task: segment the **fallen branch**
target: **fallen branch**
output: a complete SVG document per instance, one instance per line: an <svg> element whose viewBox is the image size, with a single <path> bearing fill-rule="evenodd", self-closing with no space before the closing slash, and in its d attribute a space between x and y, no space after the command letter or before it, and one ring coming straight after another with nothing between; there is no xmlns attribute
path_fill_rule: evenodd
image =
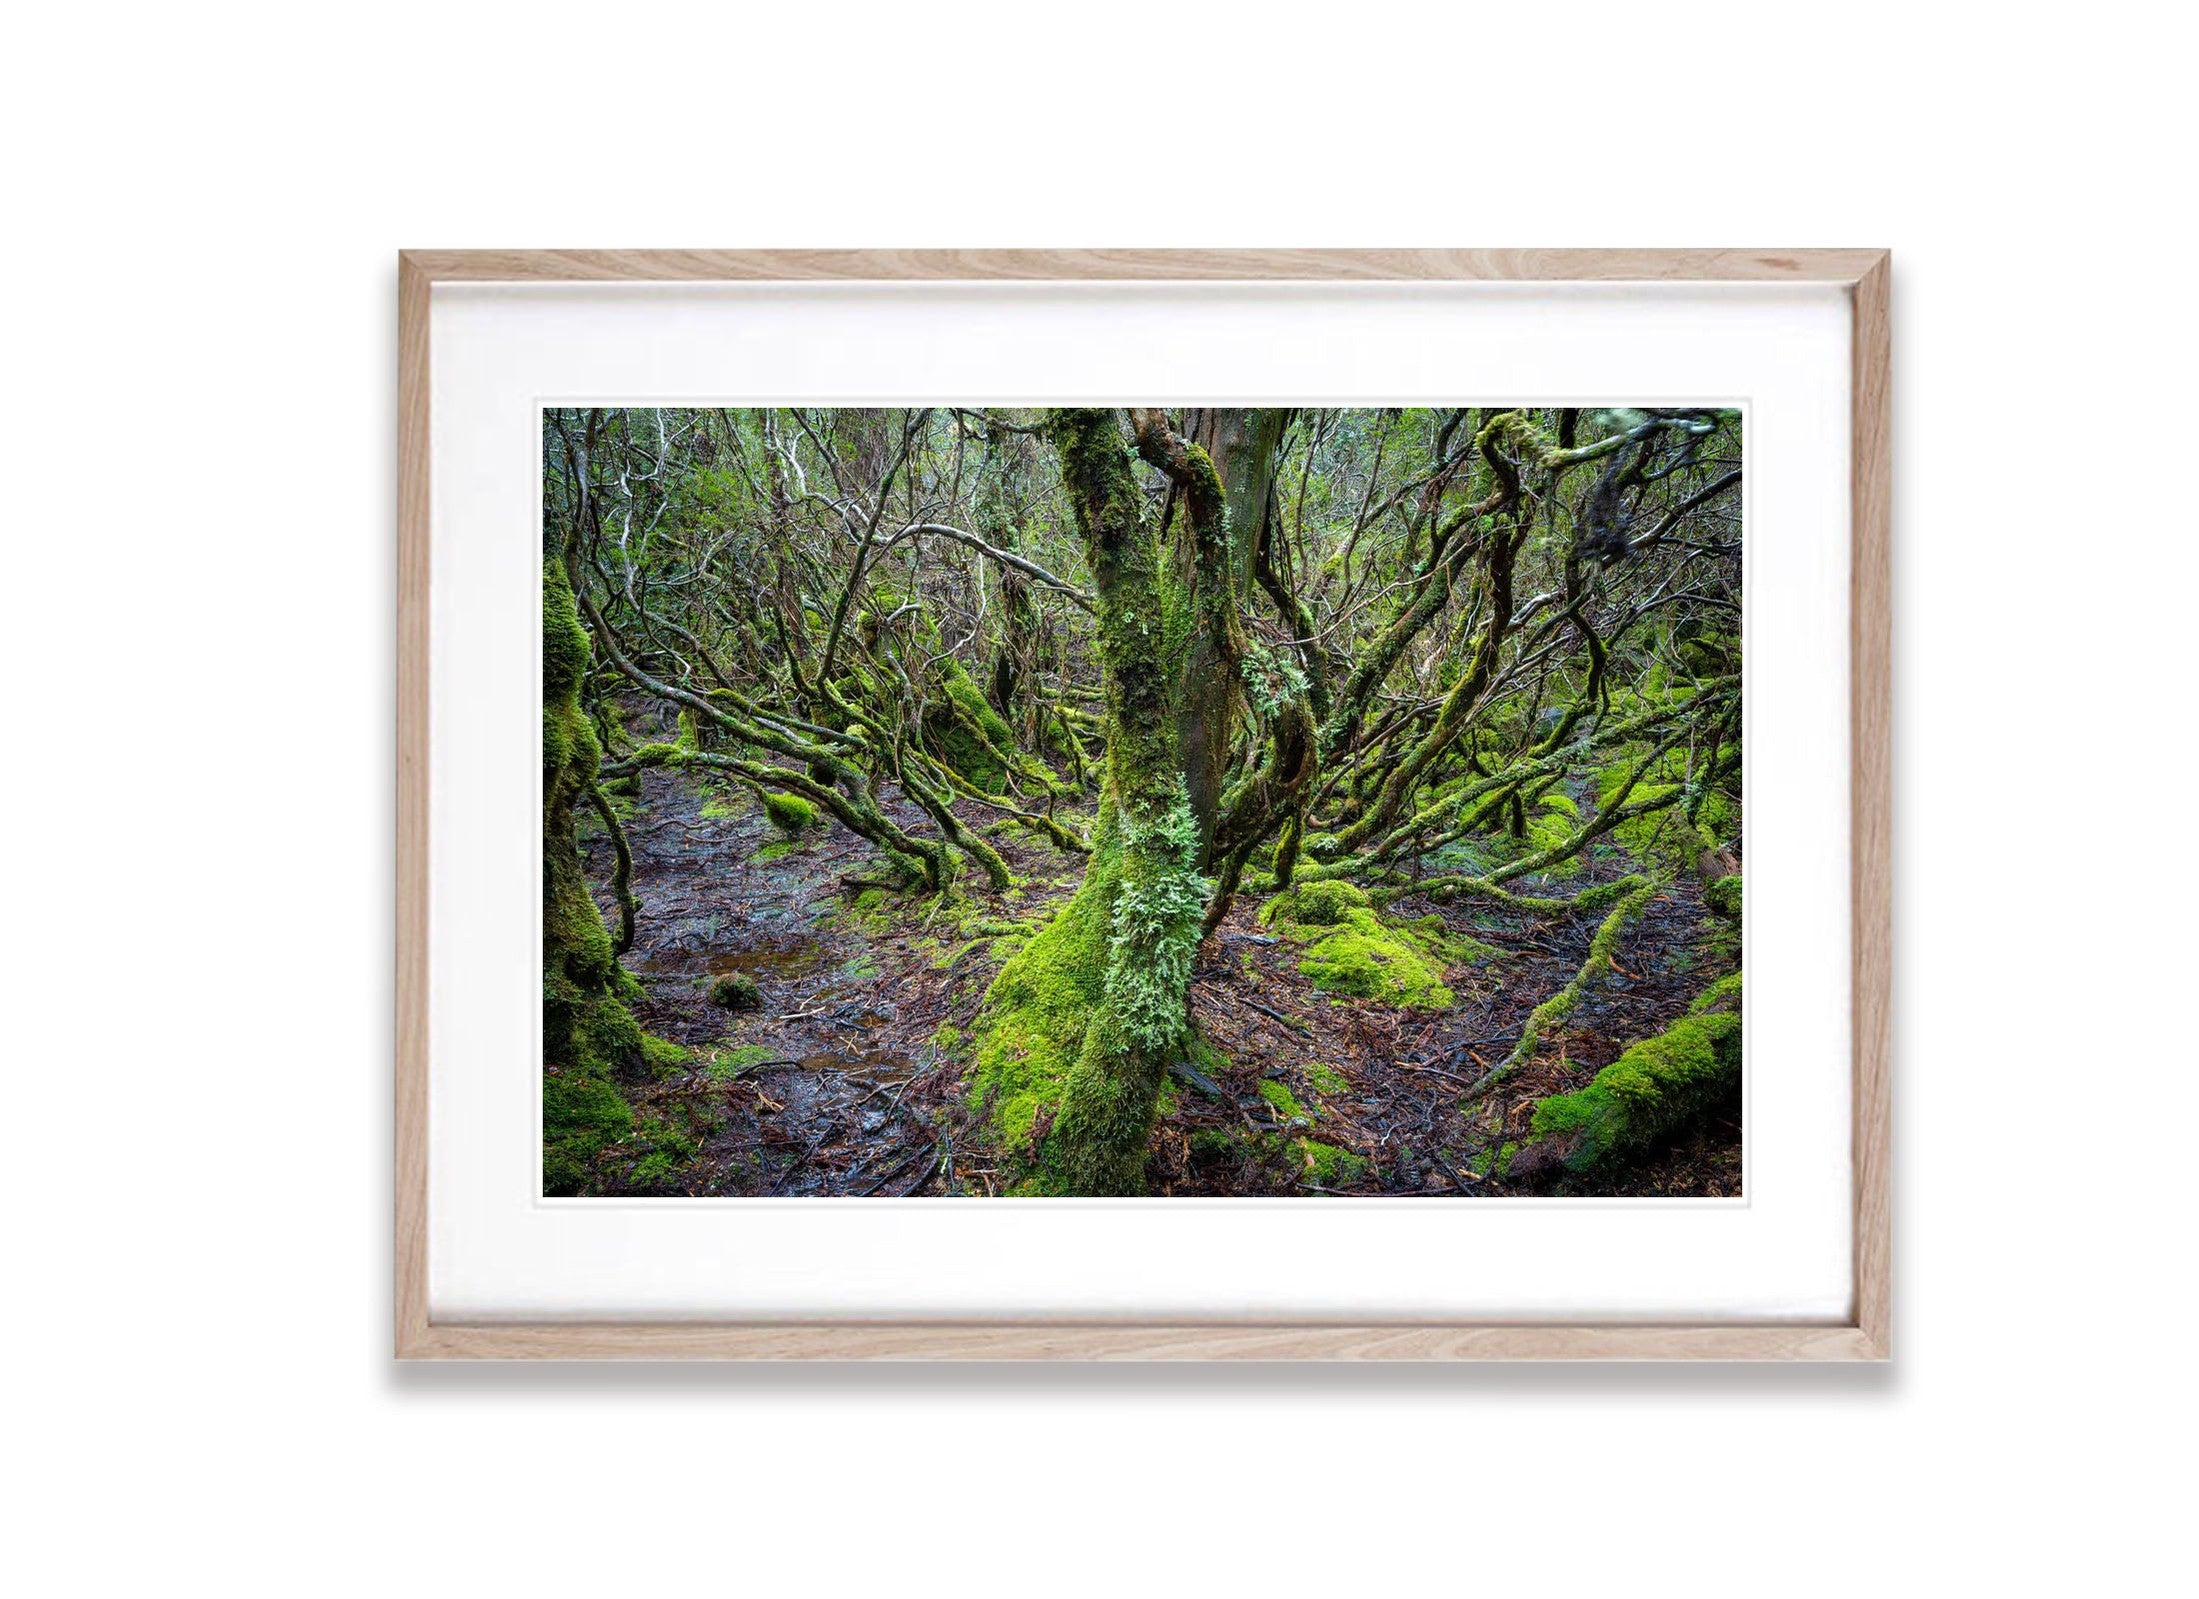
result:
<svg viewBox="0 0 2199 1599"><path fill-rule="evenodd" d="M1613 953L1620 934L1643 910L1660 885L1653 881L1646 881L1624 897L1605 919L1592 940L1587 958L1572 980L1532 1012L1515 1047L1501 1063L1487 1071L1468 1088L1465 1098L1477 1098L1521 1068L1532 1054L1545 1031L1561 1022L1576 1006L1586 986L1613 966Z"/></svg>

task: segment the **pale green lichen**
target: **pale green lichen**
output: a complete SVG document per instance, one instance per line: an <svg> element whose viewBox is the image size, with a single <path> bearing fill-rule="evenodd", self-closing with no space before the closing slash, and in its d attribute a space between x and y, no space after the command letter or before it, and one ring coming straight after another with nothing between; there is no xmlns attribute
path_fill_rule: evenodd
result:
<svg viewBox="0 0 2199 1599"><path fill-rule="evenodd" d="M1111 911L1110 960L1104 989L1128 1036L1144 1048L1157 1049L1173 1044L1183 1031L1185 993L1211 883L1197 873L1198 831L1187 800L1180 795L1176 806L1156 823L1142 829L1126 820L1123 831L1123 873Z"/></svg>

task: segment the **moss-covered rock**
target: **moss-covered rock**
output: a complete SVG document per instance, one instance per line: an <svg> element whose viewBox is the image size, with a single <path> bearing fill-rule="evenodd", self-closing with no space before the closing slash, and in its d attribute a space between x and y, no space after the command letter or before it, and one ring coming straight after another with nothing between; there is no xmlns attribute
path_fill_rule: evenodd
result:
<svg viewBox="0 0 2199 1599"><path fill-rule="evenodd" d="M1729 875L1720 878L1708 885L1703 892L1703 902L1713 913L1738 924L1742 919L1743 881L1739 875Z"/></svg>
<svg viewBox="0 0 2199 1599"><path fill-rule="evenodd" d="M753 1010L761 1007L762 1001L761 990L755 981L746 974L735 972L716 977L709 985L706 996L710 1005L729 1010Z"/></svg>
<svg viewBox="0 0 2199 1599"><path fill-rule="evenodd" d="M1743 973L1735 972L1716 981L1690 1005L1690 1015L1726 1014L1740 1015L1743 995Z"/></svg>

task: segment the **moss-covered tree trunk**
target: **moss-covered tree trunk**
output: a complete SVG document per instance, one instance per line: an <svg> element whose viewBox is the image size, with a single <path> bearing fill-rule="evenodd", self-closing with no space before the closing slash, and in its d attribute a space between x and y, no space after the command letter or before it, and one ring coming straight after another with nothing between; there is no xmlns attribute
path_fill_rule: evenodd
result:
<svg viewBox="0 0 2199 1599"><path fill-rule="evenodd" d="M590 1157L632 1127L631 1111L612 1081L614 1072L639 1065L644 1050L641 1030L624 1003L637 986L618 966L612 938L587 885L576 843L574 811L590 795L601 754L595 731L579 700L590 648L563 563L554 553L543 564L543 922L544 1192L572 1194L585 1182Z"/></svg>
<svg viewBox="0 0 2199 1599"><path fill-rule="evenodd" d="M1201 841L1186 794L1178 726L1188 611L1169 574L1114 411L1073 408L1054 412L1047 422L1094 582L1098 653L1105 688L1107 753L1093 855L1078 891L1052 922L1001 970L988 996L977 1049L978 1092L1027 1193L1126 1194L1140 1189L1156 1104L1170 1061L1185 1045L1187 987L1208 885L1195 869ZM1193 464L1214 479L1202 451Z"/></svg>

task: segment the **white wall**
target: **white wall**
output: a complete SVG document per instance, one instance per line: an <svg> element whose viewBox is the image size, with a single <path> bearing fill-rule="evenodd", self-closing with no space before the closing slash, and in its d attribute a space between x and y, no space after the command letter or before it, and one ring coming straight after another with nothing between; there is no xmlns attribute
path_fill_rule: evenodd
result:
<svg viewBox="0 0 2199 1599"><path fill-rule="evenodd" d="M1947 21L1928 5L1237 8L835 7L760 15L725 6L44 7L11 22L9 86L4 640L10 649L8 1180L14 1198L9 1557L48 1568L25 1592L149 1591L201 1576L241 1592L953 1591L1763 1591L2105 1588L2163 1554L2188 1472L2187 1187L2191 1114L2188 632L2192 590L2189 260L2168 247L2189 209L2181 18L2111 3ZM403 1370L386 1359L393 252L402 245L1265 244L1890 244L1897 252L1899 706L1898 1364L1862 1370Z"/></svg>

